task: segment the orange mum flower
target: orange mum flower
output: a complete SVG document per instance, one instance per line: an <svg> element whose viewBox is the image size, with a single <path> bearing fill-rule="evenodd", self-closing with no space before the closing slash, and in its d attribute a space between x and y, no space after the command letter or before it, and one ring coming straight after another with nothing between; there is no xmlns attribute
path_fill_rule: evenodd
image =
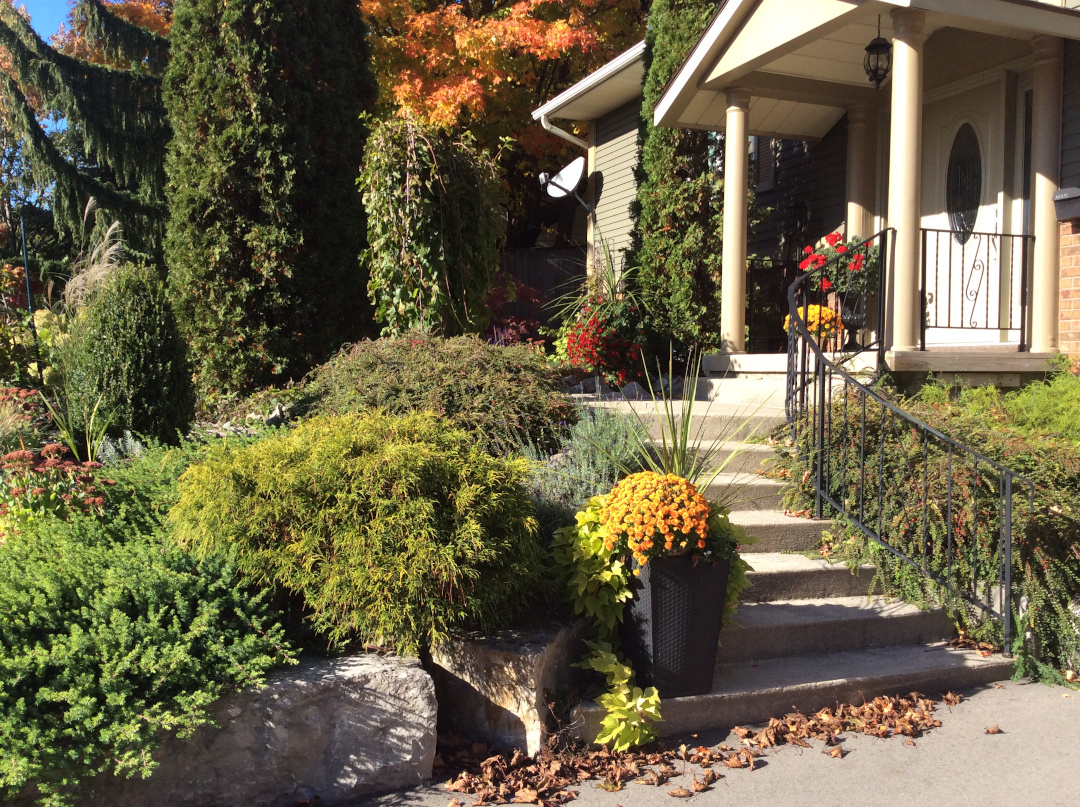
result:
<svg viewBox="0 0 1080 807"><path fill-rule="evenodd" d="M646 564L649 557L659 556L672 549L677 539L682 547L687 547L687 539L696 536L695 546L703 548L710 508L706 500L687 479L670 474L666 475L646 471L626 477L616 485L601 511L601 521L607 528L610 541L623 542L640 565Z"/></svg>

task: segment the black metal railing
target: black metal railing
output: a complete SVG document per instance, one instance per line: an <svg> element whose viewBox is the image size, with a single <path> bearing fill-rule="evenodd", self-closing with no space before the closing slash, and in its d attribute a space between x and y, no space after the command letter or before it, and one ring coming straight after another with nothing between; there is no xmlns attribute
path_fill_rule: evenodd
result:
<svg viewBox="0 0 1080 807"><path fill-rule="evenodd" d="M922 305L920 348L926 350L928 328L1015 332L1021 353L1028 350L1030 272L1033 259L1034 236L973 232L964 237L951 230L922 229L921 274Z"/></svg>
<svg viewBox="0 0 1080 807"><path fill-rule="evenodd" d="M809 317L808 301L820 293L820 279L829 275L829 265L803 273L787 290L790 316L786 410L795 446L809 471L806 480L813 488L815 517L821 518L831 511L926 580L933 580L960 602L1002 621L1005 653L1011 652L1012 618L1013 498L1026 488L1029 507L1034 508L1034 483L900 409L880 390L841 367L842 359L831 359ZM855 249L878 245L881 267L886 266L891 231L884 231ZM826 334L826 342L837 339L835 334Z"/></svg>

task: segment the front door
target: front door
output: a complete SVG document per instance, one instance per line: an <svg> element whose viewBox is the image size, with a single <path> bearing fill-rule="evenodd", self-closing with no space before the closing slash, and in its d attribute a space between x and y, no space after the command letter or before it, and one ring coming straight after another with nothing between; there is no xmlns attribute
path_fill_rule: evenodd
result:
<svg viewBox="0 0 1080 807"><path fill-rule="evenodd" d="M1012 238L1012 184L1015 140L1009 127L1013 126L1016 94L1004 73L993 81L932 100L924 106L923 204L923 285L926 343L933 346L998 344L1019 341L1019 307L1024 241Z"/></svg>

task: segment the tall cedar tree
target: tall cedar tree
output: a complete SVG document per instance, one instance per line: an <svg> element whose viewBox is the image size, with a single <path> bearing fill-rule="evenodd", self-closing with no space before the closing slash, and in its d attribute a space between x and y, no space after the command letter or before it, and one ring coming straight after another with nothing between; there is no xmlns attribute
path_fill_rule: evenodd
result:
<svg viewBox="0 0 1080 807"><path fill-rule="evenodd" d="M720 140L710 132L653 127L653 110L664 89L711 19L718 5L708 0L653 0L646 37L642 117L639 138L641 158L637 168L638 196L631 209L636 223L629 260L639 266L638 279L655 327L679 341L708 348L716 345L719 339L723 180L718 164Z"/></svg>
<svg viewBox="0 0 1080 807"><path fill-rule="evenodd" d="M160 256L164 219L164 155L169 133L161 92L161 74L168 57L167 39L113 15L97 0L81 0L71 12L81 22L95 45L118 59L110 67L77 58L47 45L9 0L0 0L0 92L6 125L22 142L23 155L42 190L51 186L53 220L60 231L81 233L83 209L89 196L95 197L108 218L121 220L129 247L155 258ZM60 115L86 149L86 158L75 162L64 154L42 124L43 119Z"/></svg>
<svg viewBox="0 0 1080 807"><path fill-rule="evenodd" d="M259 384L295 378L332 353L342 342L360 337L371 318L358 259L366 229L363 204L355 185L368 133L358 116L374 107L376 92L362 17L354 0L176 0L171 34L172 58L163 84L174 135L167 154L169 221L165 245L170 281L180 324L191 345L201 391L246 391Z"/></svg>

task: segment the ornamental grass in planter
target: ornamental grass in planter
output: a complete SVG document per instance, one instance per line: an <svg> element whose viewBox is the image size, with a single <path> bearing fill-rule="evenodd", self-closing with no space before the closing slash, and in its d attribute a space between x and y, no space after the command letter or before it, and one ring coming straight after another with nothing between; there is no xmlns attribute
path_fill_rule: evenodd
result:
<svg viewBox="0 0 1080 807"><path fill-rule="evenodd" d="M620 751L655 739L652 723L660 718L660 696L677 697L711 691L720 626L733 613L751 567L738 555L739 545L752 542L728 517L732 490L724 491L711 503L702 493L731 462L735 452L718 461L723 441L751 437L749 417L709 446L691 436L691 426L700 356L692 356L680 406L668 398L657 399L657 413L661 434L657 445L649 438L643 421L637 437L639 459L646 470L628 474L608 494L593 497L575 518L575 524L556 531L553 552L570 592L575 612L593 621L593 641L585 641L590 651L580 665L603 673L609 690L596 701L608 712L596 741Z"/></svg>

